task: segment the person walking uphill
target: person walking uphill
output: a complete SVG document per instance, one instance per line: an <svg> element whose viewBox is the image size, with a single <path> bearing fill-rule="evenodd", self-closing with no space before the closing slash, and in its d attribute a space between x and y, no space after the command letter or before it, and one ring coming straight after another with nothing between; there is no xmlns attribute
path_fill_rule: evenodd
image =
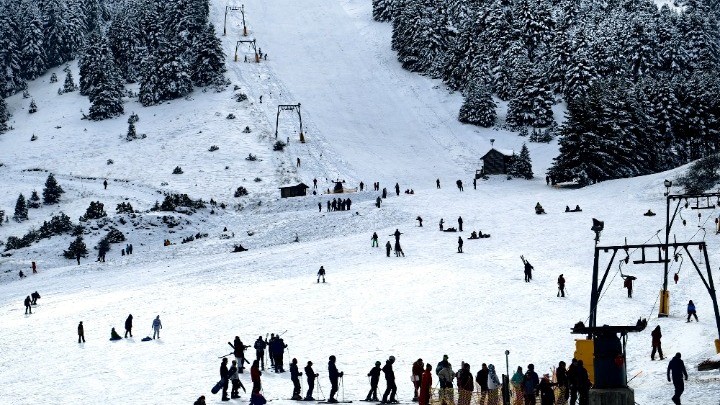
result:
<svg viewBox="0 0 720 405"><path fill-rule="evenodd" d="M327 403L337 403L338 401L334 397L338 390L338 379L343 377L344 372L339 372L336 366L336 358L333 354L329 357L328 368L328 374L330 381L331 385L331 389Z"/></svg>
<svg viewBox="0 0 720 405"><path fill-rule="evenodd" d="M370 383L371 387L366 397L365 401L379 401L377 394L377 390L381 371L381 362L376 360L375 366L371 369L367 375L370 379Z"/></svg>
<svg viewBox="0 0 720 405"><path fill-rule="evenodd" d="M129 333L131 338L132 336L132 323L133 317L130 313L125 322L125 336L123 337L127 338L128 336Z"/></svg>
<svg viewBox="0 0 720 405"><path fill-rule="evenodd" d="M382 370L385 375L386 383L386 389L383 395L381 403L387 404L388 403L396 403L398 402L395 397L396 396L397 388L395 381L395 377L394 372L392 366L395 360L394 356L390 356Z"/></svg>
<svg viewBox="0 0 720 405"><path fill-rule="evenodd" d="M662 335L660 326L658 325L651 333L652 341L652 345L651 360L655 360L655 353L658 352L661 360L665 359L664 358L661 345L661 339Z"/></svg>
<svg viewBox="0 0 720 405"><path fill-rule="evenodd" d="M307 380L308 386L308 390L306 395L304 399L306 401L315 400L312 396L316 379L319 375L313 371L312 366L312 361L308 361L306 366L304 369Z"/></svg>
<svg viewBox="0 0 720 405"><path fill-rule="evenodd" d="M672 400L674 404L680 405L681 402L680 398L684 390L684 381L688 380L688 375L684 363L681 359L681 353L678 352L668 364L667 375L668 382L671 382L671 374L672 376L672 380L675 390Z"/></svg>
<svg viewBox="0 0 720 405"><path fill-rule="evenodd" d="M154 340L157 336L158 340L160 337L160 329L162 329L162 324L159 318L158 314L154 320L153 320L152 324L152 328L154 332L153 334L153 338Z"/></svg>
<svg viewBox="0 0 720 405"><path fill-rule="evenodd" d="M83 343L85 342L84 333L84 328L83 323L84 322L80 321L77 328L78 336L78 343Z"/></svg>
<svg viewBox="0 0 720 405"><path fill-rule="evenodd" d="M291 399L296 400L303 400L300 394L301 388L299 377L304 374L298 370L297 359L293 358L290 365L290 372L291 380L293 383L293 393Z"/></svg>

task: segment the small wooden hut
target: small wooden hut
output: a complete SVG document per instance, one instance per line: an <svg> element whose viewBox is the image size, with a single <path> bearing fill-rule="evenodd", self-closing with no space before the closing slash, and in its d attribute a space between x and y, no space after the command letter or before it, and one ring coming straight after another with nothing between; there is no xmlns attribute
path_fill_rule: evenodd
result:
<svg viewBox="0 0 720 405"><path fill-rule="evenodd" d="M487 175L502 174L507 174L507 170L510 162L510 160L514 153L510 150L503 150L492 148L480 159L483 161L483 174Z"/></svg>
<svg viewBox="0 0 720 405"><path fill-rule="evenodd" d="M306 196L306 192L309 187L303 183L300 183L296 185L280 187L281 193L281 198L296 197L302 196Z"/></svg>

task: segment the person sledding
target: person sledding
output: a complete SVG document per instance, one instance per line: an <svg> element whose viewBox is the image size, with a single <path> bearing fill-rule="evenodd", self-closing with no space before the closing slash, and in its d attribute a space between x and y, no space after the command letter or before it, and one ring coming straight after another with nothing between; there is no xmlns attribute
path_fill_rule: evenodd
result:
<svg viewBox="0 0 720 405"><path fill-rule="evenodd" d="M654 216L657 214L655 213L650 209L642 215L650 217L652 216Z"/></svg>
<svg viewBox="0 0 720 405"><path fill-rule="evenodd" d="M111 336L110 340L113 341L117 340L121 340L122 338L115 330L114 326L111 330Z"/></svg>
<svg viewBox="0 0 720 405"><path fill-rule="evenodd" d="M542 214L546 214L545 210L544 209L538 201L535 207L535 213L539 215Z"/></svg>

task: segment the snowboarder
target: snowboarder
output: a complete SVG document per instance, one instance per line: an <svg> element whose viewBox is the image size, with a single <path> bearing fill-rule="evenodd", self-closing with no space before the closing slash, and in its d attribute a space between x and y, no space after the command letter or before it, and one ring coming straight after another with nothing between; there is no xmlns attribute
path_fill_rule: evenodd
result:
<svg viewBox="0 0 720 405"><path fill-rule="evenodd" d="M444 230L444 221L442 217L439 222L439 230L442 231Z"/></svg>
<svg viewBox="0 0 720 405"><path fill-rule="evenodd" d="M562 273L558 278L557 282L558 286L558 292L557 296L560 297L565 297L565 279Z"/></svg>
<svg viewBox="0 0 720 405"><path fill-rule="evenodd" d="M440 181L438 177L436 180L436 188L439 189L441 188L440 183Z"/></svg>
<svg viewBox="0 0 720 405"><path fill-rule="evenodd" d="M463 241L462 237L459 236L458 239L458 253L463 253L463 249L462 251L463 245Z"/></svg>
<svg viewBox="0 0 720 405"><path fill-rule="evenodd" d="M396 243L399 243L400 236L403 233L399 232L399 229L395 229L397 230L392 234L388 235L390 236L394 236L395 238Z"/></svg>
<svg viewBox="0 0 720 405"><path fill-rule="evenodd" d="M413 363L412 368L412 380L414 387L414 391L413 402L418 402L418 398L422 375L424 368L424 361L420 358L415 362Z"/></svg>
<svg viewBox="0 0 720 405"><path fill-rule="evenodd" d="M251 380L253 384L252 393L253 395L260 392L261 388L261 377L262 373L259 369L259 364L258 360L254 360L251 366L250 372Z"/></svg>
<svg viewBox="0 0 720 405"><path fill-rule="evenodd" d="M32 301L31 302L32 305L37 305L37 301L40 297L41 298L40 294L36 291L31 294Z"/></svg>
<svg viewBox="0 0 720 405"><path fill-rule="evenodd" d="M534 364L529 364L526 372L523 378L523 391L526 404L535 404L536 392L537 385L539 384L539 378L537 374L534 370Z"/></svg>
<svg viewBox="0 0 720 405"><path fill-rule="evenodd" d="M228 359L223 357L219 371L222 384L222 396L221 401L229 401L228 392L229 375L229 371L227 365Z"/></svg>
<svg viewBox="0 0 720 405"><path fill-rule="evenodd" d="M162 329L162 324L159 318L158 314L154 320L153 320L152 324L152 328L154 332L153 334L153 338L154 340L157 336L158 340L160 337L160 329Z"/></svg>
<svg viewBox="0 0 720 405"><path fill-rule="evenodd" d="M396 183L395 186L396 195L399 196L400 192L400 187L398 183Z"/></svg>
<svg viewBox="0 0 720 405"><path fill-rule="evenodd" d="M391 249L392 251L392 246L390 242L391 241L387 241L386 246L385 244L386 252L387 257L390 257Z"/></svg>
<svg viewBox="0 0 720 405"><path fill-rule="evenodd" d="M660 326L659 325L651 332L652 342L651 360L654 360L655 354L658 351L661 360L665 359L664 358L661 345L661 339L662 335Z"/></svg>
<svg viewBox="0 0 720 405"><path fill-rule="evenodd" d="M325 270L323 266L321 266L317 274L317 283L321 282L320 281L321 276L324 284L325 282Z"/></svg>
<svg viewBox="0 0 720 405"><path fill-rule="evenodd" d="M462 226L463 224L463 220L461 216L458 217L459 232L462 232L463 230Z"/></svg>
<svg viewBox="0 0 720 405"><path fill-rule="evenodd" d="M371 242L371 247L379 247L378 240L378 236L376 232L373 232L373 234L371 238L372 244Z"/></svg>
<svg viewBox="0 0 720 405"><path fill-rule="evenodd" d="M489 370L486 363L482 363L481 368L476 375L476 381L480 388L480 403L485 404L488 393L488 376Z"/></svg>
<svg viewBox="0 0 720 405"><path fill-rule="evenodd" d="M422 224L423 220L422 220L421 216L417 216L416 220L419 222L419 227L420 227L424 226Z"/></svg>
<svg viewBox="0 0 720 405"><path fill-rule="evenodd" d="M375 366L371 369L367 375L370 379L370 383L371 387L366 397L365 401L378 401L377 391L381 369L381 362L376 360Z"/></svg>
<svg viewBox="0 0 720 405"><path fill-rule="evenodd" d="M312 361L308 361L306 366L304 369L307 380L308 386L308 390L304 399L306 401L315 400L312 396L314 388L315 380L319 375L313 371L312 366Z"/></svg>
<svg viewBox="0 0 720 405"><path fill-rule="evenodd" d="M111 330L111 337L109 340L113 341L117 340L121 340L122 338L116 331L114 327L112 327Z"/></svg>
<svg viewBox="0 0 720 405"><path fill-rule="evenodd" d="M680 405L681 403L680 398L684 390L684 381L688 381L688 375L684 363L681 359L681 353L678 352L668 364L667 375L668 382L671 382L671 374L672 376L672 380L675 390L674 394L672 398L673 403Z"/></svg>
<svg viewBox="0 0 720 405"><path fill-rule="evenodd" d="M334 397L338 390L338 379L343 377L344 372L339 372L336 366L336 357L333 355L329 356L328 369L328 374L331 384L331 389L327 403L337 403L338 401Z"/></svg>
<svg viewBox="0 0 720 405"><path fill-rule="evenodd" d="M126 319L124 327L125 327L125 333L124 337L127 338L129 333L131 338L132 336L132 324L133 318L132 314L129 314L129 315Z"/></svg>
<svg viewBox="0 0 720 405"><path fill-rule="evenodd" d="M29 296L28 295L24 301L25 309L25 314L32 314L31 303L31 297Z"/></svg>
<svg viewBox="0 0 720 405"><path fill-rule="evenodd" d="M301 388L299 377L303 375L303 373L299 372L296 358L293 358L290 367L290 371L291 379L293 383L293 393L291 399L296 400L303 400L300 394Z"/></svg>
<svg viewBox="0 0 720 405"><path fill-rule="evenodd" d="M469 405L471 400L472 395L474 388L473 378L471 373L469 364L463 362L461 368L458 373L457 378L457 382L459 395L458 400L458 405Z"/></svg>
<svg viewBox="0 0 720 405"><path fill-rule="evenodd" d="M388 403L397 403L395 396L397 391L397 387L395 381L395 376L393 371L392 366L395 360L394 356L390 356L382 370L385 376L386 382L386 389L383 395L381 403L387 404Z"/></svg>
<svg viewBox="0 0 720 405"><path fill-rule="evenodd" d="M106 178L103 182L104 189L106 190L108 185L107 179Z"/></svg>
<svg viewBox="0 0 720 405"><path fill-rule="evenodd" d="M405 257L402 249L400 243L396 241L394 248L395 250L396 257L401 257L399 256Z"/></svg>
<svg viewBox="0 0 720 405"><path fill-rule="evenodd" d="M426 364L425 369L422 375L421 379L419 395L418 401L420 405L429 405L429 401L431 396L432 380L432 376L431 372L432 368L431 364Z"/></svg>
<svg viewBox="0 0 720 405"><path fill-rule="evenodd" d="M632 298L633 286L633 281L636 280L636 277L627 275L622 275L623 279L624 277L623 287L628 289L628 298Z"/></svg>
<svg viewBox="0 0 720 405"><path fill-rule="evenodd" d="M691 322L691 316L695 317L696 322L699 322L698 318L696 314L696 309L694 304L692 300L690 300L687 306L687 314L688 314L687 318L687 322Z"/></svg>
<svg viewBox="0 0 720 405"><path fill-rule="evenodd" d="M245 393L246 391L244 386L241 382L239 378L239 374L237 366L237 361L233 360L230 368L228 374L230 380L231 386L231 393L230 398L235 399L240 398L239 393L239 388L242 388Z"/></svg>
<svg viewBox="0 0 720 405"><path fill-rule="evenodd" d="M525 282L530 282L532 279L532 270L535 268L528 262L530 261L525 260L523 256L521 256L521 260L523 261L524 267Z"/></svg>
<svg viewBox="0 0 720 405"><path fill-rule="evenodd" d="M32 272L33 274L37 274L36 263L37 262L32 261L31 264Z"/></svg>
<svg viewBox="0 0 720 405"><path fill-rule="evenodd" d="M78 338L78 343L83 343L85 342L84 333L84 328L83 323L84 322L80 321L77 328Z"/></svg>
<svg viewBox="0 0 720 405"><path fill-rule="evenodd" d="M256 341L255 340L254 347L256 351L256 360L258 360L261 364L262 370L264 370L264 353L267 346L267 342L261 338L263 337L261 336L260 335Z"/></svg>

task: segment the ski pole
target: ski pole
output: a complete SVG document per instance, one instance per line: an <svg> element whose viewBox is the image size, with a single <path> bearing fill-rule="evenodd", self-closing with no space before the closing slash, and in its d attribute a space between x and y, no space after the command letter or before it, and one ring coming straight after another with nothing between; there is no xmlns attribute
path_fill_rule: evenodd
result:
<svg viewBox="0 0 720 405"><path fill-rule="evenodd" d="M227 354L219 357L217 358L223 358L230 355L234 353L235 352L231 352Z"/></svg>
<svg viewBox="0 0 720 405"><path fill-rule="evenodd" d="M639 372L629 380L627 381L628 383L634 379L642 373L642 371Z"/></svg>
<svg viewBox="0 0 720 405"><path fill-rule="evenodd" d="M341 375L340 379L341 379L342 394L343 398L343 402L345 402L344 389L344 379Z"/></svg>

